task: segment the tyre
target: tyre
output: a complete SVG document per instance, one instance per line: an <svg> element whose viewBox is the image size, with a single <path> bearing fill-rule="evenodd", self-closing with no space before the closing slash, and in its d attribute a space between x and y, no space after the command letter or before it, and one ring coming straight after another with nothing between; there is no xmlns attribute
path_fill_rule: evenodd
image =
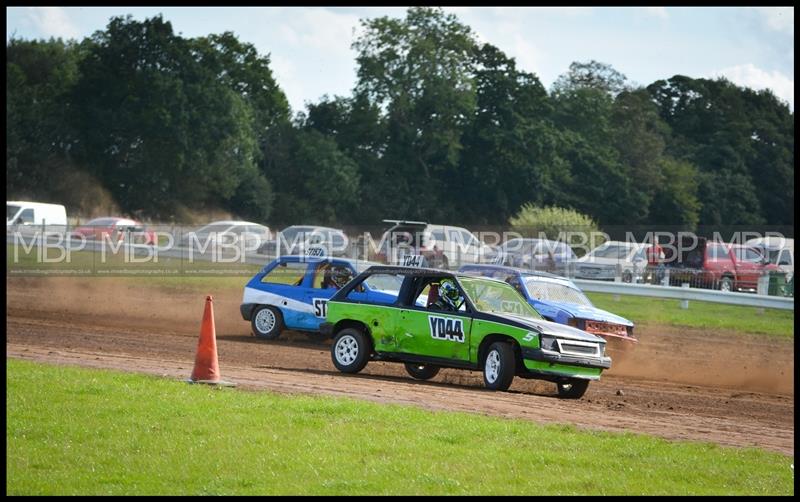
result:
<svg viewBox="0 0 800 502"><path fill-rule="evenodd" d="M719 290L728 292L732 291L733 287L733 281L731 277L727 276L726 276L719 280Z"/></svg>
<svg viewBox="0 0 800 502"><path fill-rule="evenodd" d="M272 340L277 339L284 327L282 315L279 309L269 306L260 306L256 308L251 317L251 326L253 334L258 338Z"/></svg>
<svg viewBox="0 0 800 502"><path fill-rule="evenodd" d="M371 349L366 336L359 330L352 328L347 328L342 330L337 334L331 347L331 355L333 363L338 370L344 373L357 373L365 367L369 359Z"/></svg>
<svg viewBox="0 0 800 502"><path fill-rule="evenodd" d="M484 384L488 389L504 391L509 388L515 375L516 360L513 348L510 344L503 342L494 342L488 349L483 362L483 368Z"/></svg>
<svg viewBox="0 0 800 502"><path fill-rule="evenodd" d="M437 366L427 364L411 363L405 363L405 368L411 377L418 380L428 380L436 376L441 368Z"/></svg>
<svg viewBox="0 0 800 502"><path fill-rule="evenodd" d="M581 379L571 379L566 382L557 382L558 396L565 399L579 399L584 395L589 385L590 381Z"/></svg>
<svg viewBox="0 0 800 502"><path fill-rule="evenodd" d="M631 271L627 270L623 272L621 280L625 283L632 283L633 281L633 275Z"/></svg>

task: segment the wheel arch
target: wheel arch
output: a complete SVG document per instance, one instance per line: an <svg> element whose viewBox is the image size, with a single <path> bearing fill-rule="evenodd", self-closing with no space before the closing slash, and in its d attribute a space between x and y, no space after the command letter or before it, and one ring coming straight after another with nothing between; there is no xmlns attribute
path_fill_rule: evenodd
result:
<svg viewBox="0 0 800 502"><path fill-rule="evenodd" d="M349 319L343 319L334 324L332 332L334 339L342 329L352 328L358 330L364 334L370 346L371 350L374 350L374 342L369 328L365 322Z"/></svg>
<svg viewBox="0 0 800 502"><path fill-rule="evenodd" d="M522 352L519 342L513 337L507 334L493 333L484 337L478 347L477 361L478 369L483 370L484 361L489 348L494 342L503 342L510 343L514 351L517 368L518 373L523 365Z"/></svg>

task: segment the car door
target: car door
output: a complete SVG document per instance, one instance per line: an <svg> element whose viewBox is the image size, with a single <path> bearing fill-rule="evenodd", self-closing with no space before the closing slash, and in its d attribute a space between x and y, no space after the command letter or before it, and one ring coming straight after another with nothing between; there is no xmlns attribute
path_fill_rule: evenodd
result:
<svg viewBox="0 0 800 502"><path fill-rule="evenodd" d="M252 295L252 301L259 304L275 306L280 309L284 319L285 326L290 329L317 329L320 321L314 314L307 300L307 293L311 278L308 268L316 263L293 261L281 261L268 270L256 281L252 281L247 286L256 290Z"/></svg>
<svg viewBox="0 0 800 502"><path fill-rule="evenodd" d="M327 301L339 290L333 284L325 280L326 274L330 273L333 267L343 267L348 269L353 277L357 274L354 269L348 262L337 262L325 260L312 265L308 280L302 285L302 292L305 297L305 301L313 308L313 318L309 318L309 323L313 329L318 329L320 323L326 319L327 315ZM352 294L360 299L363 293L354 291Z"/></svg>
<svg viewBox="0 0 800 502"><path fill-rule="evenodd" d="M737 278L737 287L744 288L756 288L759 278L763 271L763 256L759 252L752 248L744 247L736 247L734 251L736 260L735 262Z"/></svg>
<svg viewBox="0 0 800 502"><path fill-rule="evenodd" d="M417 287L413 291L420 291L400 309L400 324L401 330L397 338L397 346L398 352L425 357L463 361L469 361L469 339L472 323L472 317L465 300L458 312L445 312L427 308L427 302L433 287L435 293L441 283L436 280L430 281L422 288ZM417 281L429 279L421 276ZM456 286L460 288L455 282L451 280Z"/></svg>

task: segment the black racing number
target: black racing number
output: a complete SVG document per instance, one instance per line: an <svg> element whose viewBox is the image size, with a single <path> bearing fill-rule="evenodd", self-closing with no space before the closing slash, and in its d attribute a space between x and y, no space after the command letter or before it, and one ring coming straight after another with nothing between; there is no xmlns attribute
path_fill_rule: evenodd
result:
<svg viewBox="0 0 800 502"><path fill-rule="evenodd" d="M313 301L315 316L319 318L327 318L327 299L315 298Z"/></svg>

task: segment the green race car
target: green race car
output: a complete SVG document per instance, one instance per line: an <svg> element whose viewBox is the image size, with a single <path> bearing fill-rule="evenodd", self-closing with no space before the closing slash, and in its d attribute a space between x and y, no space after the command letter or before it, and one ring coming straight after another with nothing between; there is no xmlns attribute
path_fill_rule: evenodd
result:
<svg viewBox="0 0 800 502"><path fill-rule="evenodd" d="M486 387L493 390L508 390L515 376L545 380L557 383L559 397L578 399L583 396L591 380L598 380L603 369L610 369L611 359L605 355L605 340L575 328L544 320L513 287L499 280L431 269L387 266L373 266L360 274L338 291L328 302L327 321L320 326L322 332L335 337L331 350L333 364L344 373L358 373L371 360L402 362L413 379L432 379L442 367L482 370ZM372 295L362 285L368 278L371 283L384 281L402 285L396 295Z"/></svg>

